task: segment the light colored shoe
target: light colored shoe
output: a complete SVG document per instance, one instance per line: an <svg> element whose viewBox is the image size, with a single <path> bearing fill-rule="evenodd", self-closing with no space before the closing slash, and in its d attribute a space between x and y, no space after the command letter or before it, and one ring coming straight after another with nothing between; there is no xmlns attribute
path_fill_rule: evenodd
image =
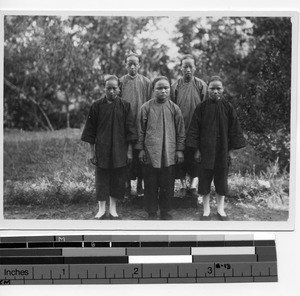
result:
<svg viewBox="0 0 300 296"><path fill-rule="evenodd" d="M137 190L137 196L140 197L144 196L144 189L142 187L138 187Z"/></svg>
<svg viewBox="0 0 300 296"><path fill-rule="evenodd" d="M125 193L124 198L127 199L131 196L131 187L126 187L125 189Z"/></svg>
<svg viewBox="0 0 300 296"><path fill-rule="evenodd" d="M198 196L197 199L197 204L199 205L203 203L203 197L202 196Z"/></svg>
<svg viewBox="0 0 300 296"><path fill-rule="evenodd" d="M104 220L108 217L106 217L106 212L104 212L104 214L100 216L100 215L97 214L95 217L96 220Z"/></svg>

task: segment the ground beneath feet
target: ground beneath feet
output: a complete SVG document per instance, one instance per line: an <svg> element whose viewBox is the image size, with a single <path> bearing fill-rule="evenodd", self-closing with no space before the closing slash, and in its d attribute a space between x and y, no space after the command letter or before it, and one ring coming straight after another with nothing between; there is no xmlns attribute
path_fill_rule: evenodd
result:
<svg viewBox="0 0 300 296"><path fill-rule="evenodd" d="M62 205L53 207L45 206L5 206L4 211L4 215L5 219L28 219L83 220L93 220L97 210L97 202L94 203L82 204ZM246 203L228 198L225 210L231 221L287 221L288 217L288 210L278 207L278 209L270 208L260 204ZM188 197L184 198L174 197L173 202L173 209L169 212L173 215L173 220L184 221L198 221L202 211L202 206L198 205L195 198ZM143 197L132 196L118 203L118 212L123 220L146 220L148 215L143 208ZM211 220L218 220L216 214L216 205L214 199L211 200L211 210L212 216Z"/></svg>

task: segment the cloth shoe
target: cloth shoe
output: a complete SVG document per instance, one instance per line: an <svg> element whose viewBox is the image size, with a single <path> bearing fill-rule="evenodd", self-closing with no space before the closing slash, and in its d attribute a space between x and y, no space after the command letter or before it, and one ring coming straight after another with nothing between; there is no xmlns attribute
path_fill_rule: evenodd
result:
<svg viewBox="0 0 300 296"><path fill-rule="evenodd" d="M187 193L187 192L186 188L181 188L180 190L179 197L181 198L185 198Z"/></svg>
<svg viewBox="0 0 300 296"><path fill-rule="evenodd" d="M172 220L173 219L172 215L166 212L162 212L160 215L160 219L163 220Z"/></svg>
<svg viewBox="0 0 300 296"><path fill-rule="evenodd" d="M199 195L198 194L196 188L191 188L189 191L191 197L197 199Z"/></svg>
<svg viewBox="0 0 300 296"><path fill-rule="evenodd" d="M211 219L211 215L206 216L202 215L200 217L201 222L202 221L210 221Z"/></svg>
<svg viewBox="0 0 300 296"><path fill-rule="evenodd" d="M148 213L148 220L157 220L157 216L158 218L157 214L158 213Z"/></svg>
<svg viewBox="0 0 300 296"><path fill-rule="evenodd" d="M225 216L220 215L222 214L217 213L217 216L218 220L223 221L229 221L229 217L227 215Z"/></svg>
<svg viewBox="0 0 300 296"><path fill-rule="evenodd" d="M137 189L137 196L140 197L144 195L144 188L143 190L142 186L138 186Z"/></svg>
<svg viewBox="0 0 300 296"><path fill-rule="evenodd" d="M123 219L119 216L114 216L110 214L109 215L109 219L112 220L121 220Z"/></svg>

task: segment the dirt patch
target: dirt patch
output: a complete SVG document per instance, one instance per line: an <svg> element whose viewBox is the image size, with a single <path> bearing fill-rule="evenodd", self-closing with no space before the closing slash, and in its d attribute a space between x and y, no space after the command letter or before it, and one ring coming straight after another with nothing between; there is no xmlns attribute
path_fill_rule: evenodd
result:
<svg viewBox="0 0 300 296"><path fill-rule="evenodd" d="M4 210L4 215L5 219L22 219L79 220L93 220L97 210L97 203L63 205L53 208L45 206L6 206ZM233 201L229 199L226 205L226 211L231 221L287 221L288 217L288 210L271 209L261 205L256 205ZM196 199L190 198L182 198L174 197L173 202L173 208L170 213L172 214L174 220L183 221L198 221L200 216L202 213L202 206L197 204ZM118 204L118 212L123 220L147 220L147 214L144 210L143 205L143 197L132 196ZM214 199L211 200L212 220L217 220L216 211L216 205Z"/></svg>

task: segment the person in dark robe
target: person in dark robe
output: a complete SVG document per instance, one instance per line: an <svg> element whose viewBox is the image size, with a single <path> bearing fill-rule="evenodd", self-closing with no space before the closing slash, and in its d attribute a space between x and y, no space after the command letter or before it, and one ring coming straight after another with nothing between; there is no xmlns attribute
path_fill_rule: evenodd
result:
<svg viewBox="0 0 300 296"><path fill-rule="evenodd" d="M96 186L96 197L98 201L99 209L95 217L97 219L106 219L106 202L109 198L109 218L112 220L121 219L117 212L116 204L118 200L124 198L127 166L132 160L132 146L137 139L137 134L130 107L130 103L121 99L118 95L120 91L119 86L119 79L112 75L105 80L105 97L98 100L93 103L89 111L88 117L80 140L90 143L90 160L96 167L96 178L95 182Z"/></svg>
<svg viewBox="0 0 300 296"><path fill-rule="evenodd" d="M139 155L140 162L143 164L143 171L145 191L144 195L147 214L150 220L157 219L158 206L160 210L160 219L165 220L171 220L173 216L169 213L171 206L171 199L174 194L175 172L175 163L182 163L184 158L183 151L185 147L185 133L184 122L180 108L169 99L170 93L170 84L167 78L162 75L154 79L152 86L153 86L154 98L142 105L140 117L140 125L138 141L136 147L140 150Z"/></svg>
<svg viewBox="0 0 300 296"><path fill-rule="evenodd" d="M147 101L151 99L151 81L146 77L138 73L140 66L141 60L140 56L135 53L130 53L125 57L126 68L128 73L120 78L120 82L121 94L122 98L130 103L134 121L138 130L139 123L138 125L141 106ZM132 163L128 166L128 175L126 183L126 198L131 194L131 180L137 179L137 196L143 196L142 177L142 169L138 159L138 151L134 145L133 150L133 159Z"/></svg>
<svg viewBox="0 0 300 296"><path fill-rule="evenodd" d="M246 145L245 139L234 107L223 96L224 87L220 76L212 76L208 85L208 99L201 103L196 107L188 133L187 138L186 145L195 149L194 159L199 163L199 177L198 192L201 196L203 201L203 213L202 220L208 220L211 218L210 213L210 192L212 179L213 179L217 195L217 215L220 220L229 220L224 210L224 203L225 197L228 193L228 161L231 156L234 149L240 149Z"/></svg>
<svg viewBox="0 0 300 296"><path fill-rule="evenodd" d="M182 112L185 125L185 130L188 131L195 108L200 103L205 100L207 91L207 86L204 81L194 76L194 73L196 69L194 56L190 55L184 55L181 60L181 70L183 77L179 78L171 87L171 99L178 105ZM181 181L180 197L184 197L188 194L197 199L198 196L196 188L198 180L197 164L194 160L194 152L190 147L186 147L184 154L184 162L176 167L176 178L180 179ZM187 179L189 182L189 189L187 185Z"/></svg>

